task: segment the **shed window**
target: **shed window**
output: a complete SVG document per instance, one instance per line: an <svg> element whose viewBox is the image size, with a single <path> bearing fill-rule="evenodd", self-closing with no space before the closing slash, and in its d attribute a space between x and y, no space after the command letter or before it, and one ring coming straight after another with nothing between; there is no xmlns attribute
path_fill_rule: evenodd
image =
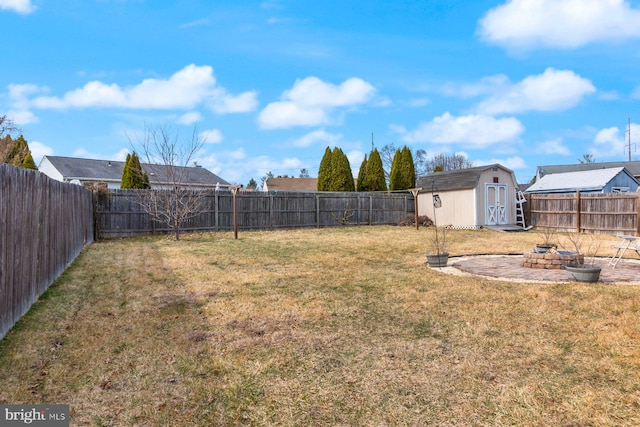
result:
<svg viewBox="0 0 640 427"><path fill-rule="evenodd" d="M493 177L493 183L499 183L499 177Z"/></svg>

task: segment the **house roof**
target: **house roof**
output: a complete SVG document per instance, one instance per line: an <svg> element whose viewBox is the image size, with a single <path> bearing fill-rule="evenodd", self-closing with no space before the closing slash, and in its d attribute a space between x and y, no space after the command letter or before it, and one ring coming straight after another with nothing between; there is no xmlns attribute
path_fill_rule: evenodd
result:
<svg viewBox="0 0 640 427"><path fill-rule="evenodd" d="M267 178L266 183L267 189L270 191L317 191L318 179L316 178L304 178L282 177L275 178Z"/></svg>
<svg viewBox="0 0 640 427"><path fill-rule="evenodd" d="M45 158L63 175L64 180L90 180L94 181L99 180L107 182L118 182L121 180L125 162L114 161L55 156L43 156L43 162ZM229 186L229 183L206 169L201 167L186 167L174 166L173 168L185 177L183 184L206 186L214 186L218 183L224 186ZM145 164L141 164L142 168L148 175L152 184L166 184L171 181L168 177L167 170L163 165Z"/></svg>
<svg viewBox="0 0 640 427"><path fill-rule="evenodd" d="M486 171L497 167L509 173L514 174L511 170L499 164L494 164L451 171L439 172L420 177L417 181L417 187L421 187L425 191L431 191L433 189L437 191L445 191L460 190L474 188L478 185L481 174Z"/></svg>
<svg viewBox="0 0 640 427"><path fill-rule="evenodd" d="M640 177L640 161L623 161L619 162L605 162L581 164L557 165L537 166L537 176L542 177L549 174L572 172L585 171L599 169L603 169L623 167L627 169L633 176Z"/></svg>
<svg viewBox="0 0 640 427"><path fill-rule="evenodd" d="M627 174L631 179L635 179L628 170L623 167L616 167L614 168L599 169L560 173L549 174L544 176L526 190L528 192L546 193L559 192L592 191L597 191L601 190L612 180L621 173Z"/></svg>

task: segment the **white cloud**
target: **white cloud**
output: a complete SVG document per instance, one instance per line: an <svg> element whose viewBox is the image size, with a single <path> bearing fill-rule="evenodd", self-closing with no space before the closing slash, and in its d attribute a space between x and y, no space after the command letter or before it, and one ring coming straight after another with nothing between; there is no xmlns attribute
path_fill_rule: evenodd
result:
<svg viewBox="0 0 640 427"><path fill-rule="evenodd" d="M594 138L594 145L589 148L589 154L591 154L597 159L612 157L620 157L628 149L624 147L629 143L625 138L627 133L617 127L611 127L609 128L601 129ZM640 135L640 125L635 124L631 124L631 135Z"/></svg>
<svg viewBox="0 0 640 427"><path fill-rule="evenodd" d="M180 70L167 79L158 79L152 78L146 79L134 86L122 87L115 83L108 84L97 80L89 82L81 88L67 92L63 97L47 96L40 96L33 99L30 103L33 107L44 109L88 108L92 107L99 108L156 109L191 109L203 103L209 104L215 112L221 113L253 111L257 105L255 92L246 92L236 96L228 95L224 89L216 85L216 80L213 74L213 68L209 66L198 66L191 64Z"/></svg>
<svg viewBox="0 0 640 427"><path fill-rule="evenodd" d="M507 2L492 9L479 21L478 34L486 41L510 49L519 50L543 47L570 49L601 41L616 41L640 37L640 10L633 8L625 0L508 0Z"/></svg>
<svg viewBox="0 0 640 427"><path fill-rule="evenodd" d="M584 96L594 93L596 89L590 80L583 78L569 70L556 70L548 67L542 74L529 76L514 85L505 85L493 95L479 104L476 109L482 114L493 115L507 113L516 113L528 111L557 111L572 108L580 102Z"/></svg>
<svg viewBox="0 0 640 427"><path fill-rule="evenodd" d="M31 2L31 0L0 0L0 9L12 11L23 14L28 14L34 11L36 8Z"/></svg>
<svg viewBox="0 0 640 427"><path fill-rule="evenodd" d="M202 138L206 144L216 144L222 142L223 138L223 136L220 130L216 129L212 129L210 130L206 130L200 133L200 138Z"/></svg>
<svg viewBox="0 0 640 427"><path fill-rule="evenodd" d="M31 151L34 161L38 166L43 156L48 155L53 155L53 148L45 145L38 141L32 141L28 143L30 151Z"/></svg>
<svg viewBox="0 0 640 427"><path fill-rule="evenodd" d="M291 89L283 93L280 101L270 103L263 109L258 118L259 126L264 129L288 128L295 126L313 126L331 123L330 114L335 108L356 106L370 101L375 92L375 88L364 80L357 78L351 78L336 86L322 81L315 76L296 81Z"/></svg>
<svg viewBox="0 0 640 427"><path fill-rule="evenodd" d="M199 112L195 111L191 111L191 112L186 113L178 118L177 122L180 124L186 125L190 125L198 122L202 120L202 116Z"/></svg>
<svg viewBox="0 0 640 427"><path fill-rule="evenodd" d="M37 123L40 121L38 117L30 111L25 110L19 111L21 110L10 110L6 112L6 115L12 119L16 125L24 125L33 123Z"/></svg>
<svg viewBox="0 0 640 427"><path fill-rule="evenodd" d="M240 113L253 111L258 107L257 94L255 91L249 91L236 96L226 94L221 92L221 96L216 96L211 99L210 106L213 111L220 114L231 113Z"/></svg>
<svg viewBox="0 0 640 427"><path fill-rule="evenodd" d="M300 147L308 147L316 143L321 143L324 145L335 145L342 139L343 135L341 134L332 134L327 132L323 129L319 129L306 134L301 137L296 139L292 142L293 146Z"/></svg>
<svg viewBox="0 0 640 427"><path fill-rule="evenodd" d="M564 147L562 138L559 137L554 139L545 141L537 145L537 150L544 154L555 154L560 155L567 156L571 154L570 150L565 146Z"/></svg>
<svg viewBox="0 0 640 427"><path fill-rule="evenodd" d="M458 143L469 146L483 147L497 143L506 142L514 140L524 131L523 125L515 118L496 118L483 115L471 115L455 117L448 112L428 122L422 122L417 129L408 132L403 136L403 140L410 143L417 142L444 144Z"/></svg>
<svg viewBox="0 0 640 427"><path fill-rule="evenodd" d="M495 164L500 164L512 170L528 168L526 163L520 156L514 156L516 157L511 157L504 159L493 158L488 160L482 160L473 162L475 166L479 166Z"/></svg>

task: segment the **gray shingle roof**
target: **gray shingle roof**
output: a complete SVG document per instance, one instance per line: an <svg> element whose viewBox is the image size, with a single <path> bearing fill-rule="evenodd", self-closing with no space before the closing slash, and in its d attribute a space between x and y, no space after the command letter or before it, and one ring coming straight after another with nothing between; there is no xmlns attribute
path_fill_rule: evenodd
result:
<svg viewBox="0 0 640 427"><path fill-rule="evenodd" d="M613 179L626 169L623 167L616 167L614 168L599 169L560 173L549 174L544 176L525 191L530 192L555 192L578 191L596 191L601 190Z"/></svg>
<svg viewBox="0 0 640 427"><path fill-rule="evenodd" d="M422 187L423 191L429 191L433 188L438 191L448 191L475 188L478 184L480 176L485 171L497 167L512 173L512 171L498 164L481 166L451 171L439 172L420 177L417 181L417 187Z"/></svg>
<svg viewBox="0 0 640 427"><path fill-rule="evenodd" d="M600 169L624 167L635 177L640 177L640 161L623 161L619 162L605 162L582 164L556 165L538 166L537 170L540 177L550 174L572 172Z"/></svg>
<svg viewBox="0 0 640 427"><path fill-rule="evenodd" d="M63 175L64 179L92 180L117 181L121 180L124 162L55 156L45 156L58 171ZM174 167L177 172L183 174L184 178L184 185L215 186L217 182L225 187L231 184L204 168L200 167ZM143 170L148 173L151 183L158 185L169 183L165 167L161 165L142 164Z"/></svg>

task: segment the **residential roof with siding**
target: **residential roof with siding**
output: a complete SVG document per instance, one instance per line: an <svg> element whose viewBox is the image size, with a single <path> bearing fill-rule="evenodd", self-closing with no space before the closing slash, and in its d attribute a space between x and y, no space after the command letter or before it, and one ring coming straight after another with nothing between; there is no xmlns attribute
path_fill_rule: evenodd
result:
<svg viewBox="0 0 640 427"><path fill-rule="evenodd" d="M62 175L65 181L69 181L75 179L82 181L94 181L117 182L121 180L125 162L104 160L89 159L55 156L45 156L42 161L46 158ZM203 167L185 167L175 166L174 168L185 177L184 185L214 186L218 183L222 186L230 186L228 182ZM142 164L142 168L149 176L151 184L166 184L171 182L167 175L164 165Z"/></svg>
<svg viewBox="0 0 640 427"><path fill-rule="evenodd" d="M558 165L537 166L537 173L538 179L549 174L572 172L585 171L599 169L603 169L623 167L627 169L633 176L640 177L640 161L623 161L619 162L604 162L580 164Z"/></svg>
<svg viewBox="0 0 640 427"><path fill-rule="evenodd" d="M623 167L617 167L613 168L599 169L572 172L550 174L544 176L525 191L530 193L559 192L592 191L600 191L617 176L621 173L627 174L631 179L635 179L628 170Z"/></svg>
<svg viewBox="0 0 640 427"><path fill-rule="evenodd" d="M417 181L417 187L421 187L423 191L427 192L433 189L437 191L450 191L474 188L478 185L480 177L483 172L495 168L499 168L513 175L511 170L499 164L488 165L451 171L439 172L420 177Z"/></svg>

